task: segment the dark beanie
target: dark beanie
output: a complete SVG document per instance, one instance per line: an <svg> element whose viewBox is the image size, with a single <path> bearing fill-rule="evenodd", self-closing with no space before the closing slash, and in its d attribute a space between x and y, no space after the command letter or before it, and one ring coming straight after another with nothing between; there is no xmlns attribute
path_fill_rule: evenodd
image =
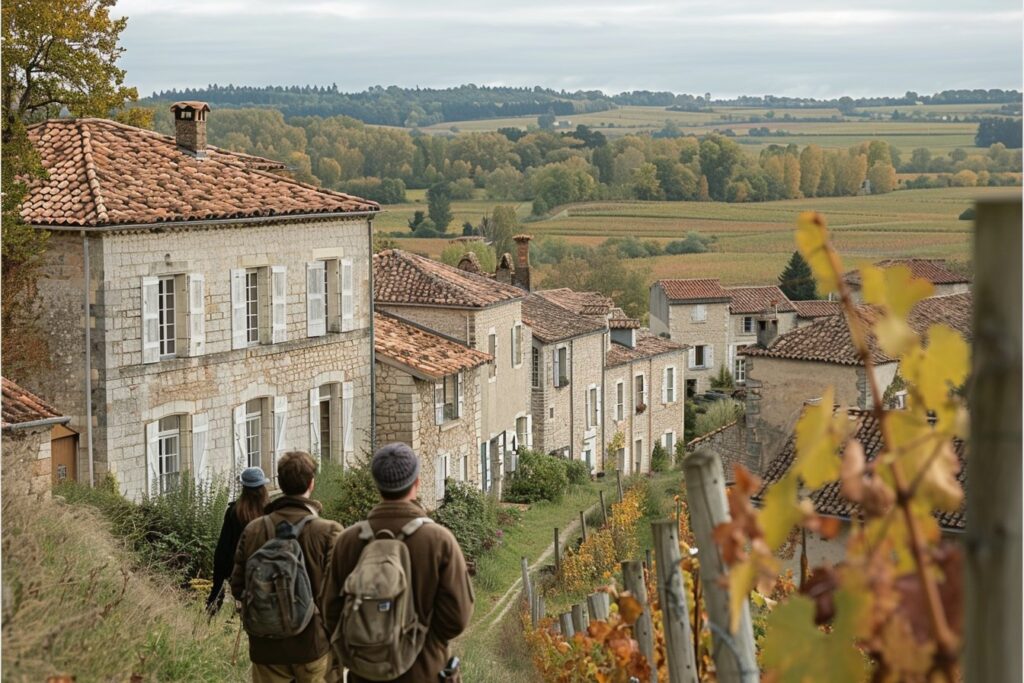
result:
<svg viewBox="0 0 1024 683"><path fill-rule="evenodd" d="M420 468L419 459L411 448L403 443L397 442L385 445L376 451L371 462L372 475L379 490L386 492L399 492L409 488L417 479Z"/></svg>

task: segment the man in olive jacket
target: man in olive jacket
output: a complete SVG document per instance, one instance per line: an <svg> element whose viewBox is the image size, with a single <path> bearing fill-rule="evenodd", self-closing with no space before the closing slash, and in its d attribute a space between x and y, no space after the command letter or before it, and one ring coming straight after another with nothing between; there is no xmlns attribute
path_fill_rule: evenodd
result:
<svg viewBox="0 0 1024 683"><path fill-rule="evenodd" d="M305 566L317 604L317 610L309 624L300 634L288 638L274 639L249 636L249 655L252 662L252 683L323 683L331 665L330 642L321 616L324 606L321 600L331 549L342 528L337 522L320 519L321 504L309 497L315 485L316 463L309 454L301 451L293 451L285 454L278 463L278 483L284 495L271 501L265 509L265 516L255 519L246 526L238 543L230 583L232 595L242 597L245 586L245 562L269 540L263 517L269 516L275 527L282 519L294 525L310 514L318 516L306 524L297 540L304 554Z"/></svg>
<svg viewBox="0 0 1024 683"><path fill-rule="evenodd" d="M449 658L448 643L465 629L472 615L474 596L464 556L453 534L440 524L425 524L405 540L410 555L411 573L410 581L414 592L416 612L421 623L429 626L424 646L410 670L395 680L396 683L432 683L437 681ZM374 532L385 528L396 534L412 519L426 516L426 512L416 501L419 489L420 460L408 445L394 442L378 449L371 462L372 475L383 500L370 511L368 520ZM359 528L351 527L338 538L332 555L328 581L325 591L325 617L329 631L333 633L341 618L343 603L340 595L346 579L354 569L367 542L359 539ZM349 672L347 682L363 683L363 679Z"/></svg>

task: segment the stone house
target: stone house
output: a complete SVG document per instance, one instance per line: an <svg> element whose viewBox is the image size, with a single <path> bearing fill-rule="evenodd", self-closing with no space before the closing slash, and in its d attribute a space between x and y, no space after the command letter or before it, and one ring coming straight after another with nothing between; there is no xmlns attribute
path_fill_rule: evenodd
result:
<svg viewBox="0 0 1024 683"><path fill-rule="evenodd" d="M421 458L421 499L429 509L443 500L447 478L480 485L480 465L478 443L481 415L481 387L487 383L487 367L493 360L492 356L467 346L457 340L389 314L376 313L374 317L376 436L379 444L399 441L408 444Z"/></svg>
<svg viewBox="0 0 1024 683"><path fill-rule="evenodd" d="M764 333L773 322L777 323L778 334L783 334L796 327L796 307L777 286L726 287L731 298L729 306L730 317L726 367L730 370L736 383L742 385L745 381L745 358L737 353L738 349L757 342L758 333Z"/></svg>
<svg viewBox="0 0 1024 683"><path fill-rule="evenodd" d="M603 319L579 315L537 294L528 294L522 304L523 320L532 332L531 365L531 387L533 423L533 448L539 451L584 460L593 471L603 451L602 392L604 356L608 329Z"/></svg>
<svg viewBox="0 0 1024 683"><path fill-rule="evenodd" d="M15 493L24 494L39 498L49 497L52 484L74 479L73 470L77 435L66 427L71 418L63 415L38 396L5 377L0 379L2 383L2 423L0 427L2 434L2 484L5 496Z"/></svg>
<svg viewBox="0 0 1024 683"><path fill-rule="evenodd" d="M189 476L201 481L217 475L233 480L241 468L259 464L274 481L278 457L298 447L343 464L370 450L372 442L371 219L380 208L376 203L306 185L275 173L282 165L206 145L206 104L185 101L174 105L175 138L101 119L54 119L28 129L49 178L33 181L21 211L25 221L52 233L39 273L39 314L51 335L53 368L28 381L64 406L72 429L82 434L76 469L114 476L130 498L159 494Z"/></svg>
<svg viewBox="0 0 1024 683"><path fill-rule="evenodd" d="M480 429L477 439L481 467L480 482L483 489L500 496L506 463L506 453L514 453L520 444L528 444L532 430L531 397L529 353L532 345L530 328L523 323L522 302L527 293L518 287L393 248L382 252L373 257L374 298L377 309L416 323L493 357L481 387ZM508 467L514 465L514 459L508 458Z"/></svg>
<svg viewBox="0 0 1024 683"><path fill-rule="evenodd" d="M932 283L935 288L933 294L939 296L964 293L970 290L970 279L964 275L954 272L947 267L945 260L939 259L905 258L897 258L879 261L873 265L883 268L898 266L905 266L909 268L913 277L924 279ZM862 298L861 290L862 286L860 270L854 270L844 274L844 280L850 288L855 300L859 302Z"/></svg>
<svg viewBox="0 0 1024 683"><path fill-rule="evenodd" d="M803 301L791 301L796 310L795 327L807 325L820 318L840 314L842 309L841 302L828 300L807 300Z"/></svg>

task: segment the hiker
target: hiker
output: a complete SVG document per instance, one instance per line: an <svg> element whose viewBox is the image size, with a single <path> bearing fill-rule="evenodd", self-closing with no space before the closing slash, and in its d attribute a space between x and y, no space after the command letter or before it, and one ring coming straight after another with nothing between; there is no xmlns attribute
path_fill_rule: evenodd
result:
<svg viewBox="0 0 1024 683"><path fill-rule="evenodd" d="M466 628L472 613L474 596L464 556L452 532L431 520L418 502L420 460L410 447L399 442L380 447L371 460L371 473L382 500L370 512L367 520L352 526L338 538L331 559L325 591L325 617L336 656L348 670L348 683L388 680L405 683L460 681L456 666L450 667L448 643ZM402 550L408 550L407 590L395 592L402 584L387 567L401 566ZM394 636L384 647L371 645L373 632L378 629ZM402 614L407 605L410 614Z"/></svg>
<svg viewBox="0 0 1024 683"><path fill-rule="evenodd" d="M313 458L304 451L290 451L277 464L277 479L283 494L265 506L265 514L249 523L244 530L237 548L230 583L232 594L241 600L242 622L248 635L253 683L323 683L331 665L330 643L322 618L323 606L319 601L332 545L343 528L338 523L320 518L321 504L310 497L314 489L317 466ZM287 586L287 594L282 596L282 586Z"/></svg>
<svg viewBox="0 0 1024 683"><path fill-rule="evenodd" d="M231 575L234 566L235 552L243 530L249 522L261 516L265 507L269 500L266 485L270 483L260 467L251 467L243 470L239 478L242 489L238 499L228 504L214 556L213 579L211 590L206 604L208 613L211 617L219 611L224 599L224 585Z"/></svg>

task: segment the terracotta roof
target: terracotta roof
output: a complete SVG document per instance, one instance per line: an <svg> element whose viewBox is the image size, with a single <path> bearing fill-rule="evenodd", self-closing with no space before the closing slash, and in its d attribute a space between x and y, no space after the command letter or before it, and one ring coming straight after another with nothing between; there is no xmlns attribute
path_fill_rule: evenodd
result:
<svg viewBox="0 0 1024 683"><path fill-rule="evenodd" d="M967 292L957 294L927 298L919 302L911 311L908 317L908 324L920 334L924 334L931 325L942 323L959 332L964 339L969 343L973 341L973 300L972 293Z"/></svg>
<svg viewBox="0 0 1024 683"><path fill-rule="evenodd" d="M397 249L388 249L373 256L374 299L379 304L406 304L480 308L499 303L523 298L527 294L524 290L420 256Z"/></svg>
<svg viewBox="0 0 1024 683"><path fill-rule="evenodd" d="M845 316L841 314L835 316L825 317L814 320L811 324L796 328L776 338L767 349L752 345L740 349L739 353L743 355L809 361L815 361L855 366L863 365L855 350ZM872 352L872 358L875 363L893 362L897 360L887 356L873 342L873 338L868 341ZM860 306L857 311L865 322L870 323L875 319L876 313L869 306Z"/></svg>
<svg viewBox="0 0 1024 683"><path fill-rule="evenodd" d="M748 287L730 287L725 289L731 298L730 309L731 314L755 314L770 310L776 310L780 312L792 312L796 310L790 301L778 286L752 286Z"/></svg>
<svg viewBox="0 0 1024 683"><path fill-rule="evenodd" d="M580 292L567 288L540 290L534 293L552 302L579 315L598 316L605 317L615 305L612 299L598 292Z"/></svg>
<svg viewBox="0 0 1024 683"><path fill-rule="evenodd" d="M688 346L651 334L648 330L644 329L638 331L636 335L636 347L630 348L613 342L606 354L606 367L611 367L628 363L634 361L671 352L681 351L689 347Z"/></svg>
<svg viewBox="0 0 1024 683"><path fill-rule="evenodd" d="M544 343L552 343L579 336L603 331L606 326L590 317L584 317L534 294L528 294L522 305L522 320L532 329L533 337Z"/></svg>
<svg viewBox="0 0 1024 683"><path fill-rule="evenodd" d="M674 302L683 301L729 301L731 297L729 292L721 286L717 279L666 279L657 281L655 285L660 286L665 292L669 300Z"/></svg>
<svg viewBox="0 0 1024 683"><path fill-rule="evenodd" d="M269 160L207 146L205 159L198 159L179 148L174 138L104 119L52 119L29 128L29 137L38 151L49 178L32 180L20 213L27 223L45 226L107 226L131 224L160 224L190 221L313 214L334 214L379 210L379 204L341 193L317 188L268 172L281 166Z"/></svg>
<svg viewBox="0 0 1024 683"><path fill-rule="evenodd" d="M899 265L907 265L914 277L926 279L934 284L950 284L967 283L971 282L967 277L953 272L946 267L946 261L941 259L898 258L878 261L874 265L884 268ZM845 274L844 279L849 284L859 286L861 282L860 270L854 270Z"/></svg>
<svg viewBox="0 0 1024 683"><path fill-rule="evenodd" d="M840 483L836 481L826 485L809 494L818 513L848 519L856 517L860 514L858 506L843 497L840 491ZM856 422L854 436L864 447L865 457L868 462L874 460L882 450L882 439L878 422L869 411L854 410L849 410L850 419ZM781 452L769 463L763 478L765 482L753 499L761 503L769 485L778 481L787 473L792 466L796 456L795 433L789 437ZM966 527L966 508L964 502L958 511L952 512L934 512L941 526L947 529L962 530ZM965 444L961 439L954 439L954 449L960 464L958 479L966 493L966 475ZM841 449L836 453L836 457L840 457Z"/></svg>
<svg viewBox="0 0 1024 683"><path fill-rule="evenodd" d="M413 371L417 375L436 380L455 373L477 367L493 360L493 356L469 347L463 344L396 317L378 312L374 317L374 345L377 358L387 359Z"/></svg>
<svg viewBox="0 0 1024 683"><path fill-rule="evenodd" d="M608 329L640 329L640 324L639 320L628 318L609 318L607 322Z"/></svg>
<svg viewBox="0 0 1024 683"><path fill-rule="evenodd" d="M17 428L19 424L52 419L54 423L61 422L67 422L70 418L64 417L54 408L35 394L23 388L11 380L4 377L0 379L2 383L2 408L2 428Z"/></svg>
<svg viewBox="0 0 1024 683"><path fill-rule="evenodd" d="M816 300L809 300L805 301L793 301L792 303L796 310L798 318L805 318L809 319L837 315L841 312L841 303L838 301Z"/></svg>

